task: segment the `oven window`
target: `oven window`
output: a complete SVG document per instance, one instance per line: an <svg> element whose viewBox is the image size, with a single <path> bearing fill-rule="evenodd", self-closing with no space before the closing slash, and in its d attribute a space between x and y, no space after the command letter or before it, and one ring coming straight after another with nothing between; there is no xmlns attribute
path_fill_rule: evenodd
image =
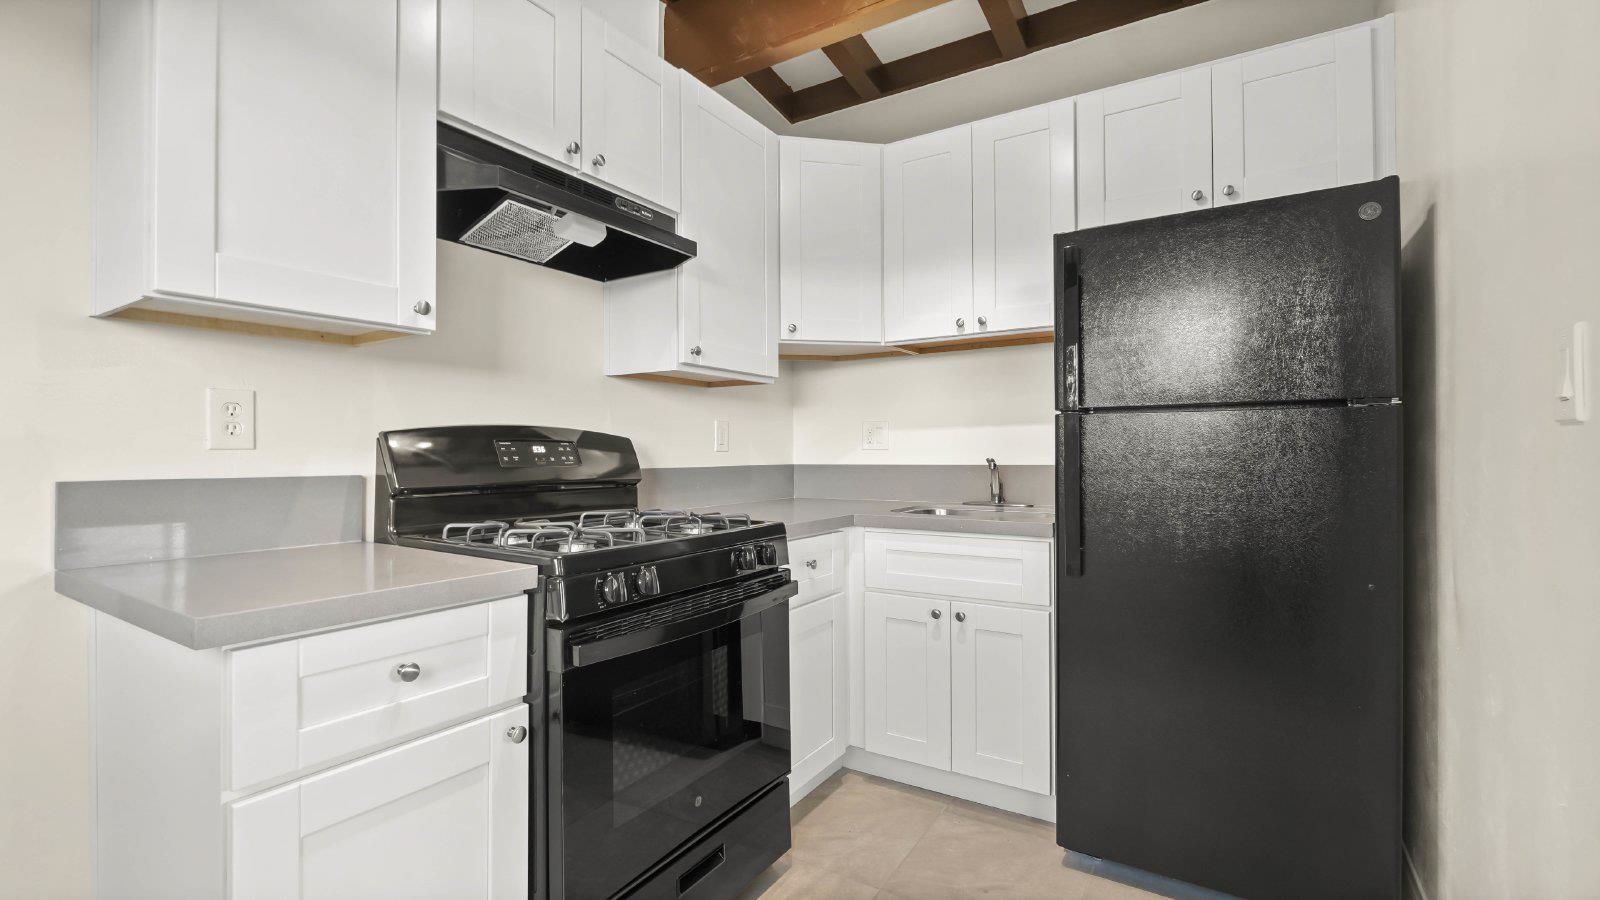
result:
<svg viewBox="0 0 1600 900"><path fill-rule="evenodd" d="M789 766L786 708L787 610L780 608L691 637L564 673L561 688L560 779L566 883L568 897L608 896L747 798L787 773Z"/></svg>

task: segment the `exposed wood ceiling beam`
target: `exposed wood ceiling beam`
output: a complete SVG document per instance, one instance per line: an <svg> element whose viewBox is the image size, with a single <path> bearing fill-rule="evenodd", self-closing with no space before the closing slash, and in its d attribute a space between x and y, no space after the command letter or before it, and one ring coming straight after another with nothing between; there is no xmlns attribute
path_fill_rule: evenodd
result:
<svg viewBox="0 0 1600 900"><path fill-rule="evenodd" d="M712 86L727 82L941 4L949 0L675 0L665 7L664 37L667 61Z"/></svg>
<svg viewBox="0 0 1600 900"><path fill-rule="evenodd" d="M1020 0L979 0L980 5L1002 57L1008 59L1023 55L1030 50L1020 24L1028 15Z"/></svg>
<svg viewBox="0 0 1600 900"><path fill-rule="evenodd" d="M872 73L882 66L881 60L864 37L856 35L823 48L825 54L841 73L843 78L863 101L875 99L883 94L882 90L874 80Z"/></svg>
<svg viewBox="0 0 1600 900"><path fill-rule="evenodd" d="M1196 4L1206 0L1076 0L1021 19L1017 26L1026 39L1024 55ZM987 31L882 64L868 73L883 96L888 96L1001 62L1007 59L994 32ZM779 109L794 124L866 102L843 76L794 92L787 100L787 109Z"/></svg>
<svg viewBox="0 0 1600 900"><path fill-rule="evenodd" d="M792 118L792 101L794 92L776 71L769 67L750 73L744 79L759 92L778 112L788 118Z"/></svg>

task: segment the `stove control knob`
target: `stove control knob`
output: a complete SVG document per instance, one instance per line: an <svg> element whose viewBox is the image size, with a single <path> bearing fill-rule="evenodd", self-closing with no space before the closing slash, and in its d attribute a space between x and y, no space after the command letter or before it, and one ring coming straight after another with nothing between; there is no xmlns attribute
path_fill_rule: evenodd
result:
<svg viewBox="0 0 1600 900"><path fill-rule="evenodd" d="M753 546L741 546L734 549L732 555L733 564L736 573L742 573L753 571L757 568L756 553Z"/></svg>
<svg viewBox="0 0 1600 900"><path fill-rule="evenodd" d="M604 577L601 586L602 590L603 604L615 604L625 602L627 598L627 587L625 579L619 574L611 573Z"/></svg>
<svg viewBox="0 0 1600 900"><path fill-rule="evenodd" d="M777 565L777 549L775 545L771 543L763 543L756 545L755 549L757 561L760 565L769 567Z"/></svg>
<svg viewBox="0 0 1600 900"><path fill-rule="evenodd" d="M637 584L638 592L643 596L657 596L661 591L658 573L655 566L644 566L639 569L637 576Z"/></svg>

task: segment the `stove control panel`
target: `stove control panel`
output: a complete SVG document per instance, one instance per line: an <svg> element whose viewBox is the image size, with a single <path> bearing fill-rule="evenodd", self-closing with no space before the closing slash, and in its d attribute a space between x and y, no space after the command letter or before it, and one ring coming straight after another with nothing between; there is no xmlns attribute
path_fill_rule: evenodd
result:
<svg viewBox="0 0 1600 900"><path fill-rule="evenodd" d="M520 468L558 466L576 466L580 464L579 451L572 442L495 441L495 448L501 468Z"/></svg>

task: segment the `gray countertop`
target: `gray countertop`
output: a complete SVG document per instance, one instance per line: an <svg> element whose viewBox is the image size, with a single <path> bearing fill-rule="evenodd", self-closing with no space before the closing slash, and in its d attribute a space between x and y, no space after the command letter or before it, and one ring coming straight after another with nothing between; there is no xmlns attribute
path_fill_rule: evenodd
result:
<svg viewBox="0 0 1600 900"><path fill-rule="evenodd" d="M267 640L502 598L534 588L538 570L528 565L390 545L355 541L311 546L57 570L55 591L188 647L202 649Z"/></svg>
<svg viewBox="0 0 1600 900"><path fill-rule="evenodd" d="M912 501L850 500L797 498L718 505L715 511L733 514L743 513L760 520L784 522L790 539L802 538L854 526L1040 538L1051 538L1054 533L1053 517L1048 521L1040 521L1036 518L1008 517L1005 512L993 512L981 517L952 517L897 513L897 509L935 504Z"/></svg>

